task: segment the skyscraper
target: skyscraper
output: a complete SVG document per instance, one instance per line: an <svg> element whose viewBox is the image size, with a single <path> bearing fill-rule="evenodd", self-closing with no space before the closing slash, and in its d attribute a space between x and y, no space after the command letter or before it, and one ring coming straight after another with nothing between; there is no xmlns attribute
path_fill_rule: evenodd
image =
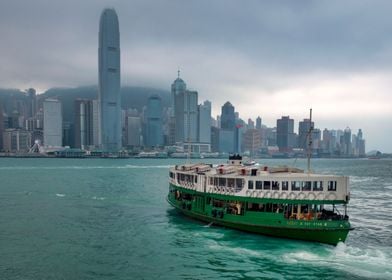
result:
<svg viewBox="0 0 392 280"><path fill-rule="evenodd" d="M202 143L211 143L211 102L207 100L208 101L204 101L204 103L199 105L199 109L198 126L198 134L199 142Z"/></svg>
<svg viewBox="0 0 392 280"><path fill-rule="evenodd" d="M262 120L260 116L258 116L256 120L256 129L261 129L262 127Z"/></svg>
<svg viewBox="0 0 392 280"><path fill-rule="evenodd" d="M294 147L295 142L294 125L294 121L292 118L291 120L289 116L283 116L282 118L277 120L277 143L280 152L291 152L293 147Z"/></svg>
<svg viewBox="0 0 392 280"><path fill-rule="evenodd" d="M62 110L60 101L56 99L46 99L43 103L43 118L44 133L43 131L44 139L44 146L61 147L62 145Z"/></svg>
<svg viewBox="0 0 392 280"><path fill-rule="evenodd" d="M171 87L172 99L172 103L174 116L175 130L175 142L197 142L197 123L198 119L197 115L198 109L198 95L197 91L191 91L186 89L186 85L184 81L180 78L178 73L178 78L174 81Z"/></svg>
<svg viewBox="0 0 392 280"><path fill-rule="evenodd" d="M146 138L145 144L150 147L157 146L163 146L163 134L162 113L162 109L161 98L157 95L153 95L148 98L146 116Z"/></svg>
<svg viewBox="0 0 392 280"><path fill-rule="evenodd" d="M219 152L233 153L237 152L238 144L239 140L236 136L236 131L238 134L238 130L236 127L236 123L235 108L230 102L226 102L221 108L221 127L219 135Z"/></svg>
<svg viewBox="0 0 392 280"><path fill-rule="evenodd" d="M74 134L75 140L75 147L85 149L89 146L93 146L93 100L77 99L75 102L75 129Z"/></svg>
<svg viewBox="0 0 392 280"><path fill-rule="evenodd" d="M309 132L311 127L314 128L314 122L310 122L310 119L304 119L304 120L299 122L298 133L298 147L304 149L305 152L308 148L309 137Z"/></svg>
<svg viewBox="0 0 392 280"><path fill-rule="evenodd" d="M102 149L109 151L117 151L121 149L121 132L122 128L121 117L120 75L120 43L119 24L117 15L114 9L106 9L101 13L99 32L99 91L101 139Z"/></svg>
<svg viewBox="0 0 392 280"><path fill-rule="evenodd" d="M220 128L226 130L234 130L235 126L235 121L236 119L234 106L229 102L226 102L221 108L221 124Z"/></svg>

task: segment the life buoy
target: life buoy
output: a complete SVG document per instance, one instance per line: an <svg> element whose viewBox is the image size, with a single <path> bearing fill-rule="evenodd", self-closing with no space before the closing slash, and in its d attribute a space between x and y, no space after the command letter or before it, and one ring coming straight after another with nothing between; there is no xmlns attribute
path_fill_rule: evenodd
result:
<svg viewBox="0 0 392 280"><path fill-rule="evenodd" d="M258 192L258 197L261 198L263 198L265 195L265 193L261 191Z"/></svg>
<svg viewBox="0 0 392 280"><path fill-rule="evenodd" d="M275 191L272 195L272 197L278 199L280 197L280 193L277 191Z"/></svg>
<svg viewBox="0 0 392 280"><path fill-rule="evenodd" d="M253 190L252 197L257 197L258 193L256 190L254 192Z"/></svg>
<svg viewBox="0 0 392 280"><path fill-rule="evenodd" d="M304 199L306 195L305 194L304 192L300 192L297 196L298 199Z"/></svg>
<svg viewBox="0 0 392 280"><path fill-rule="evenodd" d="M252 192L253 191L247 190L246 193L247 196L250 196Z"/></svg>
<svg viewBox="0 0 392 280"><path fill-rule="evenodd" d="M281 193L279 198L284 199L286 199L288 195L287 194L286 192L283 192Z"/></svg>
<svg viewBox="0 0 392 280"><path fill-rule="evenodd" d="M317 199L320 200L324 200L325 196L324 193L320 193L317 195Z"/></svg>
<svg viewBox="0 0 392 280"><path fill-rule="evenodd" d="M316 195L313 193L309 193L308 195L308 199L311 200L315 200L316 199Z"/></svg>
<svg viewBox="0 0 392 280"><path fill-rule="evenodd" d="M268 191L266 193L265 191L264 197L267 198L271 198L271 193L272 192Z"/></svg>
<svg viewBox="0 0 392 280"><path fill-rule="evenodd" d="M296 193L292 192L289 194L289 198L292 199L296 199L297 197Z"/></svg>
<svg viewBox="0 0 392 280"><path fill-rule="evenodd" d="M336 200L337 198L336 194L334 193L329 193L327 197L328 200Z"/></svg>

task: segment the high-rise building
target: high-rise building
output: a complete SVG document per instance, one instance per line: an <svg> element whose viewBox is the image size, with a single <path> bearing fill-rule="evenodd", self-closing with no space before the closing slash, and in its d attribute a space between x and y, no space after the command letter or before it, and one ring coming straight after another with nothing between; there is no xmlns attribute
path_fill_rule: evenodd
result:
<svg viewBox="0 0 392 280"><path fill-rule="evenodd" d="M43 103L43 122L44 130L43 128L44 140L44 145L50 147L48 146L55 147L62 147L62 113L61 102L56 99L46 99Z"/></svg>
<svg viewBox="0 0 392 280"><path fill-rule="evenodd" d="M3 149L3 133L5 128L4 125L4 119L3 106L1 100L0 101L0 151L4 150Z"/></svg>
<svg viewBox="0 0 392 280"><path fill-rule="evenodd" d="M207 100L208 101L204 101L204 103L199 105L198 110L198 138L200 143L211 143L211 102Z"/></svg>
<svg viewBox="0 0 392 280"><path fill-rule="evenodd" d="M74 139L75 147L78 148L85 149L93 145L93 136L94 138L93 131L93 101L84 99L76 99L75 102L75 120L74 129L75 129L74 133L75 141Z"/></svg>
<svg viewBox="0 0 392 280"><path fill-rule="evenodd" d="M243 136L243 145L244 151L249 151L251 156L255 156L261 148L261 141L260 132L256 129L250 129L246 130Z"/></svg>
<svg viewBox="0 0 392 280"><path fill-rule="evenodd" d="M282 118L277 120L277 146L279 147L279 151L282 152L291 152L295 144L294 124L294 120L292 118L291 120L289 116L282 116Z"/></svg>
<svg viewBox="0 0 392 280"><path fill-rule="evenodd" d="M93 145L97 147L101 146L100 131L100 121L99 106L99 102L98 100L94 100L92 101L93 105Z"/></svg>
<svg viewBox="0 0 392 280"><path fill-rule="evenodd" d="M179 76L173 83L171 87L172 101L173 111L174 115L175 129L175 142L197 142L197 125L198 119L197 115L198 109L198 95L197 91L190 91L186 89L186 85L184 81Z"/></svg>
<svg viewBox="0 0 392 280"><path fill-rule="evenodd" d="M351 134L351 129L348 127L346 127L345 131L344 129L343 140L343 154L346 156L350 156L352 155L352 151Z"/></svg>
<svg viewBox="0 0 392 280"><path fill-rule="evenodd" d="M106 9L101 13L99 32L99 92L100 114L100 128L102 148L107 151L117 151L121 149L122 140L121 135L122 128L121 115L120 77L120 38L118 18L115 9Z"/></svg>
<svg viewBox="0 0 392 280"><path fill-rule="evenodd" d="M127 119L127 146L132 148L137 147L141 145L141 136L142 132L141 127L141 118L138 116L128 116Z"/></svg>
<svg viewBox="0 0 392 280"><path fill-rule="evenodd" d="M308 148L308 147L309 137L308 139L310 129L311 127L314 128L314 122L310 122L310 119L304 119L304 120L299 122L298 133L298 147L304 149L305 152Z"/></svg>
<svg viewBox="0 0 392 280"><path fill-rule="evenodd" d="M234 130L235 128L236 121L235 110L234 106L229 102L227 102L222 106L221 111L221 124L220 128L226 130Z"/></svg>
<svg viewBox="0 0 392 280"><path fill-rule="evenodd" d="M256 120L256 129L261 129L262 127L262 120L260 116L258 116Z"/></svg>
<svg viewBox="0 0 392 280"><path fill-rule="evenodd" d="M37 114L38 106L37 101L36 90L33 88L29 88L26 93L26 94L28 98L28 103L29 103L27 115L26 117L29 118L35 117L36 112Z"/></svg>
<svg viewBox="0 0 392 280"><path fill-rule="evenodd" d="M240 131L239 127L236 127L236 115L234 106L230 102L226 102L221 108L221 128L219 134L219 151L227 153L235 153L239 152L239 147L241 146Z"/></svg>
<svg viewBox="0 0 392 280"><path fill-rule="evenodd" d="M254 121L250 118L248 120L247 128L250 129L255 129L255 125Z"/></svg>
<svg viewBox="0 0 392 280"><path fill-rule="evenodd" d="M163 144L163 134L162 111L162 105L161 98L157 95L153 95L148 98L147 104L146 115L146 134L145 145L149 147L162 146Z"/></svg>
<svg viewBox="0 0 392 280"><path fill-rule="evenodd" d="M4 151L11 152L27 152L31 146L31 132L21 129L16 129L10 128L12 129L6 129L4 132L3 138L4 144Z"/></svg>
<svg viewBox="0 0 392 280"><path fill-rule="evenodd" d="M366 155L365 146L365 139L363 139L363 134L361 129L358 130L357 138L358 144L357 143L358 151L358 156L362 157Z"/></svg>

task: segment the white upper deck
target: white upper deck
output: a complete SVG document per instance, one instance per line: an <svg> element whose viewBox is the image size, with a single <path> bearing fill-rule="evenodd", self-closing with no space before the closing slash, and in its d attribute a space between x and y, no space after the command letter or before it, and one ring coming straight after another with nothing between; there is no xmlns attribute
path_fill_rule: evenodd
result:
<svg viewBox="0 0 392 280"><path fill-rule="evenodd" d="M284 166L278 167L273 167L252 165L248 166L244 165L241 160L229 160L228 164L215 166L200 163L196 164L178 165L170 169L170 181L172 184L196 191L246 197L300 200L318 200L348 202L349 198L349 178L345 176L318 174Z"/></svg>

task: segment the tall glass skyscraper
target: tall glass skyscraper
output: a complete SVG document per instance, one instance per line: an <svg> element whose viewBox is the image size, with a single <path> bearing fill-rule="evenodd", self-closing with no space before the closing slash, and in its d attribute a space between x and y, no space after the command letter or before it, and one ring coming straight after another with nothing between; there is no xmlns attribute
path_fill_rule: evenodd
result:
<svg viewBox="0 0 392 280"><path fill-rule="evenodd" d="M120 74L120 43L119 24L117 15L114 9L106 9L101 13L99 32L99 92L100 114L100 124L101 142L103 150L110 151L117 151L121 149L121 133L122 129L121 118Z"/></svg>
<svg viewBox="0 0 392 280"><path fill-rule="evenodd" d="M171 87L172 99L172 105L174 110L175 130L175 142L197 142L197 133L198 135L197 127L198 119L197 115L198 111L198 91L193 91L187 90L185 82L178 76L178 77L173 83Z"/></svg>
<svg viewBox="0 0 392 280"><path fill-rule="evenodd" d="M162 112L162 105L161 98L156 95L151 95L148 100L146 114L146 146L152 147L155 146L163 146L163 135Z"/></svg>

